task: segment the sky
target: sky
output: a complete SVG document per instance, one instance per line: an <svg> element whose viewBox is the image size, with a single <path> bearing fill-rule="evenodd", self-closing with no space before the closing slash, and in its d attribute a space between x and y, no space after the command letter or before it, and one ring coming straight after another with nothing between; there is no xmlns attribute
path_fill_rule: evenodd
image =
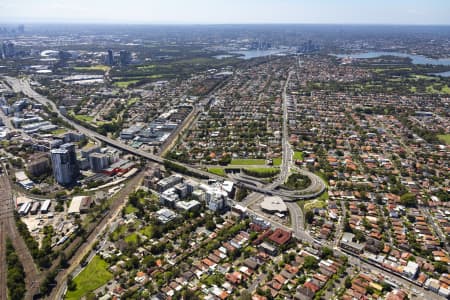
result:
<svg viewBox="0 0 450 300"><path fill-rule="evenodd" d="M48 23L58 22L77 23L109 23L150 24L217 24L282 23L345 24L418 24L422 25L439 24L450 24L450 0L444 0L0 0L0 22L29 23L37 22Z"/></svg>

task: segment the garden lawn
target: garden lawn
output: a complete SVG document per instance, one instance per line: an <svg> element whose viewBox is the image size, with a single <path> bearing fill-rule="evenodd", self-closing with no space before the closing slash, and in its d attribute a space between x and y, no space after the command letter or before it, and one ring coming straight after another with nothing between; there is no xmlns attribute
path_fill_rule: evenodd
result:
<svg viewBox="0 0 450 300"><path fill-rule="evenodd" d="M51 133L55 135L59 135L67 132L67 130L62 128L58 128L60 129L53 130Z"/></svg>
<svg viewBox="0 0 450 300"><path fill-rule="evenodd" d="M124 238L124 241L129 244L137 244L138 240L138 236L137 233L133 233Z"/></svg>
<svg viewBox="0 0 450 300"><path fill-rule="evenodd" d="M208 168L208 172L221 176L226 176L224 169L219 167L210 167L212 168Z"/></svg>
<svg viewBox="0 0 450 300"><path fill-rule="evenodd" d="M65 297L66 300L77 300L107 283L107 282L113 278L113 275L107 271L108 266L107 262L103 260L99 257L95 256L92 260L87 266L77 277L73 279L76 284L76 291L68 291Z"/></svg>
<svg viewBox="0 0 450 300"><path fill-rule="evenodd" d="M109 70L110 68L109 66L101 65L92 65L94 66L84 67L74 67L74 70L79 71L101 71L105 72Z"/></svg>
<svg viewBox="0 0 450 300"><path fill-rule="evenodd" d="M437 135L438 139L444 142L448 145L450 145L450 134L444 134L442 135Z"/></svg>
<svg viewBox="0 0 450 300"><path fill-rule="evenodd" d="M118 81L114 82L114 85L119 88L128 88L129 85L137 83L140 80L129 80L127 81Z"/></svg>
<svg viewBox="0 0 450 300"><path fill-rule="evenodd" d="M303 152L299 151L295 151L293 157L294 160L303 160Z"/></svg>
<svg viewBox="0 0 450 300"><path fill-rule="evenodd" d="M265 159L232 159L230 165L265 165Z"/></svg>
<svg viewBox="0 0 450 300"><path fill-rule="evenodd" d="M92 116L86 115L74 115L76 119L80 121L89 123L92 122L93 118Z"/></svg>
<svg viewBox="0 0 450 300"><path fill-rule="evenodd" d="M128 204L125 208L125 214L130 214L135 213L139 210L137 208L130 204Z"/></svg>
<svg viewBox="0 0 450 300"><path fill-rule="evenodd" d="M276 166L280 166L282 163L282 158L274 158L273 161L273 165Z"/></svg>

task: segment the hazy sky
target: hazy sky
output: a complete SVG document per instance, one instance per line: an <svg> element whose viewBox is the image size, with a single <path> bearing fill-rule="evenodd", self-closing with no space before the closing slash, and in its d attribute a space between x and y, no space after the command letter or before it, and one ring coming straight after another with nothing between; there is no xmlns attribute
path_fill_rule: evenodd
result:
<svg viewBox="0 0 450 300"><path fill-rule="evenodd" d="M0 0L0 22L97 22L120 23L194 23L198 24L209 23L217 24L222 23L335 23L382 24L450 24L450 0L444 0Z"/></svg>

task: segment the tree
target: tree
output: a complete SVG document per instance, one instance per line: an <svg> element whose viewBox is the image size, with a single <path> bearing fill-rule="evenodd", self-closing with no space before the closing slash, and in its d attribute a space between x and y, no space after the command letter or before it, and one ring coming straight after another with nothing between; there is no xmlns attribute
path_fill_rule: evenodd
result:
<svg viewBox="0 0 450 300"><path fill-rule="evenodd" d="M197 295L193 291L188 288L184 290L183 290L181 294L181 299L186 300L192 300L197 299Z"/></svg>
<svg viewBox="0 0 450 300"><path fill-rule="evenodd" d="M345 282L345 286L348 290L352 285L352 283L350 277L346 277Z"/></svg>
<svg viewBox="0 0 450 300"><path fill-rule="evenodd" d="M77 286L75 282L74 283L73 279L71 275L69 275L67 281L67 287L69 291L75 291Z"/></svg>
<svg viewBox="0 0 450 300"><path fill-rule="evenodd" d="M355 230L354 232L356 241L360 242L364 242L366 240L365 238L365 234L361 231L359 230Z"/></svg>
<svg viewBox="0 0 450 300"><path fill-rule="evenodd" d="M331 257L333 254L333 250L327 247L323 247L322 252L322 258L326 259L327 258Z"/></svg>
<svg viewBox="0 0 450 300"><path fill-rule="evenodd" d="M210 219L206 221L205 226L207 230L212 231L216 228L216 225L212 219Z"/></svg>
<svg viewBox="0 0 450 300"><path fill-rule="evenodd" d="M251 293L246 290L244 290L241 294L239 298L239 300L251 300L252 298Z"/></svg>
<svg viewBox="0 0 450 300"><path fill-rule="evenodd" d="M415 195L411 193L404 193L400 198L400 202L407 207L413 207L417 206L417 200Z"/></svg>
<svg viewBox="0 0 450 300"><path fill-rule="evenodd" d="M60 267L63 268L67 268L69 266L67 258L65 253L63 252L65 251L61 251L60 256Z"/></svg>
<svg viewBox="0 0 450 300"><path fill-rule="evenodd" d="M318 263L316 259L312 256L306 256L304 260L304 268L309 270L312 269L316 268L318 265Z"/></svg>
<svg viewBox="0 0 450 300"><path fill-rule="evenodd" d="M312 223L314 219L314 215L313 211L309 210L307 211L306 211L305 215L305 219L308 224L312 224Z"/></svg>

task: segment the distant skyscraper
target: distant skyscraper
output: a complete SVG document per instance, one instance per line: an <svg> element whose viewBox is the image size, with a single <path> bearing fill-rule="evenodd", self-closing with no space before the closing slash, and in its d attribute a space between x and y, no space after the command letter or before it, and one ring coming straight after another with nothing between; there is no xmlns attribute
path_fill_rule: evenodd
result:
<svg viewBox="0 0 450 300"><path fill-rule="evenodd" d="M23 26L22 24L18 26L18 33L20 34L24 34L25 32L24 24Z"/></svg>
<svg viewBox="0 0 450 300"><path fill-rule="evenodd" d="M108 51L108 53L106 57L106 62L105 60L106 65L113 66L114 64L114 57L113 52L110 48Z"/></svg>
<svg viewBox="0 0 450 300"><path fill-rule="evenodd" d="M120 53L120 64L123 65L128 65L131 61L131 53L129 51L125 50L121 50Z"/></svg>
<svg viewBox="0 0 450 300"><path fill-rule="evenodd" d="M11 58L15 56L15 51L14 44L11 42L3 42L2 47L3 57L6 58Z"/></svg>
<svg viewBox="0 0 450 300"><path fill-rule="evenodd" d="M55 178L57 182L63 185L67 185L74 182L74 180L78 177L79 173L79 169L78 164L76 157L75 146L73 143L68 143L61 145L59 149L51 149L51 157L53 172Z"/></svg>

